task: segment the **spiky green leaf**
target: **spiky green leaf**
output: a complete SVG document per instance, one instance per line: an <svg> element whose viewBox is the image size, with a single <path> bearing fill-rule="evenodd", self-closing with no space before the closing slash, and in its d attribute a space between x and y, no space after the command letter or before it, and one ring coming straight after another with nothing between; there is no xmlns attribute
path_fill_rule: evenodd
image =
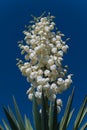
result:
<svg viewBox="0 0 87 130"><path fill-rule="evenodd" d="M86 130L87 128L87 121L82 127L80 130Z"/></svg>
<svg viewBox="0 0 87 130"><path fill-rule="evenodd" d="M84 110L83 115L82 115L79 123L80 125L87 114L87 106Z"/></svg>
<svg viewBox="0 0 87 130"><path fill-rule="evenodd" d="M73 130L78 130L79 127L85 115L85 110L84 112L87 102L87 96L85 96L84 100L77 115L76 119L74 123L74 126Z"/></svg>
<svg viewBox="0 0 87 130"><path fill-rule="evenodd" d="M73 93L69 96L68 100L64 114L64 117L63 115L62 119L60 123L60 127L59 125L60 130L66 130L67 128L67 122L69 119L69 117L71 109L73 99L74 93L74 88L72 92Z"/></svg>
<svg viewBox="0 0 87 130"><path fill-rule="evenodd" d="M17 125L12 118L10 114L5 107L3 107L5 114L8 120L12 130L19 130L18 126Z"/></svg>
<svg viewBox="0 0 87 130"><path fill-rule="evenodd" d="M2 119L5 129L7 130L11 130L10 126L3 120Z"/></svg>
<svg viewBox="0 0 87 130"><path fill-rule="evenodd" d="M67 128L69 124L73 114L74 110L74 109L70 112L67 123Z"/></svg>
<svg viewBox="0 0 87 130"><path fill-rule="evenodd" d="M26 128L24 129L29 130L33 130L32 126L31 125L29 120L25 114L25 126Z"/></svg>
<svg viewBox="0 0 87 130"><path fill-rule="evenodd" d="M9 106L8 107L8 111L10 114L16 125L19 127L18 121L17 120L13 112Z"/></svg>
<svg viewBox="0 0 87 130"><path fill-rule="evenodd" d="M22 117L19 110L18 106L14 97L13 98L14 105L16 113L16 114L18 121L19 126L21 130L25 130L25 128Z"/></svg>
<svg viewBox="0 0 87 130"><path fill-rule="evenodd" d="M39 112L38 107L36 100L35 95L33 95L33 115L35 128L37 130L41 130L41 116Z"/></svg>

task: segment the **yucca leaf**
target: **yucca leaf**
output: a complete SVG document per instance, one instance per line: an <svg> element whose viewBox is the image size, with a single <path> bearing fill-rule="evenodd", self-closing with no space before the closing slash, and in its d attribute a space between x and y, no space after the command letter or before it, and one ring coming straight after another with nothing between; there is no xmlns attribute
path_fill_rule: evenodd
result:
<svg viewBox="0 0 87 130"><path fill-rule="evenodd" d="M84 117L85 116L84 112L86 111L84 111L87 103L87 96L85 96L84 100L77 115L76 119L74 123L74 127L73 130L78 130L79 127L81 123L82 118L80 117ZM83 116L83 115L84 115L84 116Z"/></svg>
<svg viewBox="0 0 87 130"><path fill-rule="evenodd" d="M83 115L82 115L79 123L80 125L87 114L87 106L84 110Z"/></svg>
<svg viewBox="0 0 87 130"><path fill-rule="evenodd" d="M12 118L10 114L5 107L3 107L5 114L8 120L12 130L19 130L18 126L17 125Z"/></svg>
<svg viewBox="0 0 87 130"><path fill-rule="evenodd" d="M14 105L16 113L16 114L18 121L18 125L19 123L20 130L25 130L25 127L23 122L22 117L19 110L18 106L14 97L13 98Z"/></svg>
<svg viewBox="0 0 87 130"><path fill-rule="evenodd" d="M19 128L19 126L18 121L17 121L15 116L10 107L8 105L8 110L12 118Z"/></svg>
<svg viewBox="0 0 87 130"><path fill-rule="evenodd" d="M11 130L10 126L3 120L2 119L5 129L7 130Z"/></svg>
<svg viewBox="0 0 87 130"><path fill-rule="evenodd" d="M57 106L56 99L54 103L53 114L53 129L56 130L57 130Z"/></svg>
<svg viewBox="0 0 87 130"><path fill-rule="evenodd" d="M82 127L80 130L86 130L87 128L87 121Z"/></svg>
<svg viewBox="0 0 87 130"><path fill-rule="evenodd" d="M48 130L49 129L48 126L48 121L47 108L47 101L44 97L44 94L42 90L42 117L41 115L42 119L42 130Z"/></svg>
<svg viewBox="0 0 87 130"><path fill-rule="evenodd" d="M33 95L33 115L35 128L37 130L41 130L41 116L39 112L38 107L36 100L35 95Z"/></svg>
<svg viewBox="0 0 87 130"><path fill-rule="evenodd" d="M68 100L64 114L64 116L63 116L61 121L60 124L59 128L61 128L58 130L66 130L67 126L67 121L68 121L71 109L71 107L73 99L74 93L74 88L72 92L73 93L69 96Z"/></svg>
<svg viewBox="0 0 87 130"><path fill-rule="evenodd" d="M51 101L49 111L49 130L53 130L53 105Z"/></svg>
<svg viewBox="0 0 87 130"><path fill-rule="evenodd" d="M25 124L26 130L33 130L33 129L28 118L27 118L25 114Z"/></svg>
<svg viewBox="0 0 87 130"><path fill-rule="evenodd" d="M68 119L66 128L67 127L68 127L69 124L73 114L74 110L74 108L70 113Z"/></svg>

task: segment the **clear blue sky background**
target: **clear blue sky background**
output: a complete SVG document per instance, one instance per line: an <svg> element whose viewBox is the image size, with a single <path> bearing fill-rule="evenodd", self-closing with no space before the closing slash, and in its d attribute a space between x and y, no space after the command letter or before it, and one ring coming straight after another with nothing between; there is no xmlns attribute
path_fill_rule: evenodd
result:
<svg viewBox="0 0 87 130"><path fill-rule="evenodd" d="M66 36L66 38L69 37L72 39L68 42L70 48L67 55L65 57L64 64L70 65L69 66L69 72L74 74L73 79L73 83L70 89L65 92L60 96L58 97L62 97L63 103L64 105L62 111L63 113L68 96L71 92L74 85L75 87L75 95L73 105L76 109L76 114L77 112L79 107L84 97L87 93L87 0L34 0L0 0L0 124L3 124L2 123L1 119L6 117L5 116L2 107L3 105L7 106L9 103L12 107L13 109L12 100L12 96L14 95L18 103L21 110L22 114L26 113L30 118L31 122L32 122L32 113L31 115L32 107L32 103L27 99L26 90L28 89L29 85L26 81L26 80L21 74L16 65L16 58L20 56L20 52L17 43L17 41L22 40L24 36L23 36L22 32L24 29L24 25L28 24L28 23L31 19L30 15L33 14L37 16L41 15L44 11L49 12L56 17L55 21L59 30L63 32ZM86 122L87 120L87 116L85 120ZM71 122L70 129L72 124ZM75 118L75 113L74 116Z"/></svg>

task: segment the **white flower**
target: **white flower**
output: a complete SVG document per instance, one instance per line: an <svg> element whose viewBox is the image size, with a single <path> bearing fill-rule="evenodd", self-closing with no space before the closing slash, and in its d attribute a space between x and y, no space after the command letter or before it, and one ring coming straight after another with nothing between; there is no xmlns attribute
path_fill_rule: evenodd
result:
<svg viewBox="0 0 87 130"><path fill-rule="evenodd" d="M53 65L54 63L53 59L49 59L48 62L49 65Z"/></svg>
<svg viewBox="0 0 87 130"><path fill-rule="evenodd" d="M41 18L41 22L44 22L48 19L45 18Z"/></svg>
<svg viewBox="0 0 87 130"><path fill-rule="evenodd" d="M31 72L30 77L32 79L36 78L37 74L37 72Z"/></svg>
<svg viewBox="0 0 87 130"><path fill-rule="evenodd" d="M30 54L30 59L34 58L35 56L35 52L34 52Z"/></svg>
<svg viewBox="0 0 87 130"><path fill-rule="evenodd" d="M25 55L25 60L29 60L29 55Z"/></svg>
<svg viewBox="0 0 87 130"><path fill-rule="evenodd" d="M42 85L38 85L40 86L37 86L37 91L42 92Z"/></svg>
<svg viewBox="0 0 87 130"><path fill-rule="evenodd" d="M58 51L58 56L63 57L63 51Z"/></svg>
<svg viewBox="0 0 87 130"><path fill-rule="evenodd" d="M43 89L46 90L48 90L50 88L50 84L48 83L44 85L43 84Z"/></svg>
<svg viewBox="0 0 87 130"><path fill-rule="evenodd" d="M54 29L54 25L51 24L50 27L51 31L52 30Z"/></svg>
<svg viewBox="0 0 87 130"><path fill-rule="evenodd" d="M53 44L54 43L56 42L56 38L54 36L52 39Z"/></svg>
<svg viewBox="0 0 87 130"><path fill-rule="evenodd" d="M35 25L32 25L33 30L35 27Z"/></svg>
<svg viewBox="0 0 87 130"><path fill-rule="evenodd" d="M61 41L56 41L56 47L60 50L62 47L61 43L59 42Z"/></svg>
<svg viewBox="0 0 87 130"><path fill-rule="evenodd" d="M39 74L37 75L42 75L43 74L43 70L39 69L37 73Z"/></svg>
<svg viewBox="0 0 87 130"><path fill-rule="evenodd" d="M61 99L57 99L57 101L56 101L58 106L62 106L62 100Z"/></svg>
<svg viewBox="0 0 87 130"><path fill-rule="evenodd" d="M65 85L68 86L72 83L72 80L70 79L65 79Z"/></svg>
<svg viewBox="0 0 87 130"><path fill-rule="evenodd" d="M42 76L37 76L37 80L40 79L42 79Z"/></svg>
<svg viewBox="0 0 87 130"><path fill-rule="evenodd" d="M62 46L62 48L63 52L67 52L68 47L69 49L68 45L66 45Z"/></svg>
<svg viewBox="0 0 87 130"><path fill-rule="evenodd" d="M46 32L49 32L50 28L47 26L45 26L44 29Z"/></svg>
<svg viewBox="0 0 87 130"><path fill-rule="evenodd" d="M47 98L51 101L55 101L56 97L56 94L53 94L51 95Z"/></svg>
<svg viewBox="0 0 87 130"><path fill-rule="evenodd" d="M50 65L50 70L56 70L56 65L55 64L51 66Z"/></svg>
<svg viewBox="0 0 87 130"><path fill-rule="evenodd" d="M57 88L57 85L54 83L51 84L51 89L53 89Z"/></svg>
<svg viewBox="0 0 87 130"><path fill-rule="evenodd" d="M57 106L57 113L59 114L61 111L61 107L59 106Z"/></svg>
<svg viewBox="0 0 87 130"><path fill-rule="evenodd" d="M58 85L62 85L64 82L65 81L61 78L57 78L59 79L57 81Z"/></svg>
<svg viewBox="0 0 87 130"><path fill-rule="evenodd" d="M57 48L52 48L52 53L56 53L57 52Z"/></svg>
<svg viewBox="0 0 87 130"><path fill-rule="evenodd" d="M43 33L42 29L40 32L39 30L39 34L42 35Z"/></svg>
<svg viewBox="0 0 87 130"><path fill-rule="evenodd" d="M45 70L44 72L45 76L50 76L50 71L49 70Z"/></svg>
<svg viewBox="0 0 87 130"><path fill-rule="evenodd" d="M60 41L61 40L61 36L57 35L56 34L56 39Z"/></svg>
<svg viewBox="0 0 87 130"><path fill-rule="evenodd" d="M40 92L35 92L35 97L41 99L42 93Z"/></svg>
<svg viewBox="0 0 87 130"><path fill-rule="evenodd" d="M26 75L29 75L31 72L31 68L27 68L26 71Z"/></svg>
<svg viewBox="0 0 87 130"><path fill-rule="evenodd" d="M29 52L29 46L27 45L25 45L24 48L25 51L28 52Z"/></svg>
<svg viewBox="0 0 87 130"><path fill-rule="evenodd" d="M33 98L33 93L32 93L28 94L29 101L30 100L34 99Z"/></svg>
<svg viewBox="0 0 87 130"><path fill-rule="evenodd" d="M54 46L54 45L50 43L49 45L52 49Z"/></svg>

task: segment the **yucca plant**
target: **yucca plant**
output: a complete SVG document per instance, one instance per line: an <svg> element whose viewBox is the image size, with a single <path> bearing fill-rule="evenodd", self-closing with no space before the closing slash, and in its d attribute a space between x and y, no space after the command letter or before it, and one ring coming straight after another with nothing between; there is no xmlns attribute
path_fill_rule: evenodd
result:
<svg viewBox="0 0 87 130"><path fill-rule="evenodd" d="M14 98L13 99L15 109L16 113L16 117L10 107L7 108L3 107L6 116L8 120L9 124L4 120L3 121L6 130L34 130L32 129L39 130L67 130L70 123L70 121L74 112L74 109L72 109L72 103L74 95L74 90L73 90L71 95L69 96L63 117L61 119L57 119L58 116L61 110L62 103L62 99L57 99L56 95L61 93L70 87L70 86L72 82L72 74L68 74L67 71L67 65L63 66L62 64L63 56L68 51L66 50L70 47L66 44L67 38L65 41L61 38L64 36L55 26L55 24L53 20L55 16L51 16L49 12L48 14L45 18L44 14L37 18L33 16L34 20L30 21L30 25L26 27L26 29L24 32L25 37L23 41L19 42L19 47L21 51L21 54L25 54L24 59L24 61L18 59L18 64L17 62L18 67L22 73L22 75L26 76L28 81L31 85L27 92L28 96L28 97L33 103L33 109L34 129L31 125L29 119L25 116L24 120L23 120L16 102ZM81 124L84 118L87 113L87 96L85 96L84 100L77 115L73 125L72 126L71 130L78 130L78 129L82 130L86 130L87 128L87 121L81 128ZM4 130L2 129L4 128L0 127L1 130Z"/></svg>
<svg viewBox="0 0 87 130"><path fill-rule="evenodd" d="M8 120L9 124L4 120L3 121L4 126L6 130L35 130L33 129L38 130L67 130L74 111L74 109L72 109L72 104L74 92L74 90L70 96L69 96L66 107L63 117L61 119L57 119L58 114L57 113L57 106L56 101L54 102L50 102L49 109L46 107L46 104L47 102L44 96L44 92L42 95L42 111L40 114L39 110L35 96L33 96L33 115L34 123L34 127L32 127L30 122L28 118L27 117L26 115L24 120L23 120L18 107L17 103L16 102L14 97L13 100L16 114L16 117L9 106L8 109L5 107L3 107L5 114ZM87 114L87 97L86 95L81 106L75 120L73 125L72 126L71 130L79 130L80 127L80 130L86 130L87 128L87 122L83 124L82 128L81 125L81 124L84 118ZM4 130L1 126L0 129L0 130Z"/></svg>

